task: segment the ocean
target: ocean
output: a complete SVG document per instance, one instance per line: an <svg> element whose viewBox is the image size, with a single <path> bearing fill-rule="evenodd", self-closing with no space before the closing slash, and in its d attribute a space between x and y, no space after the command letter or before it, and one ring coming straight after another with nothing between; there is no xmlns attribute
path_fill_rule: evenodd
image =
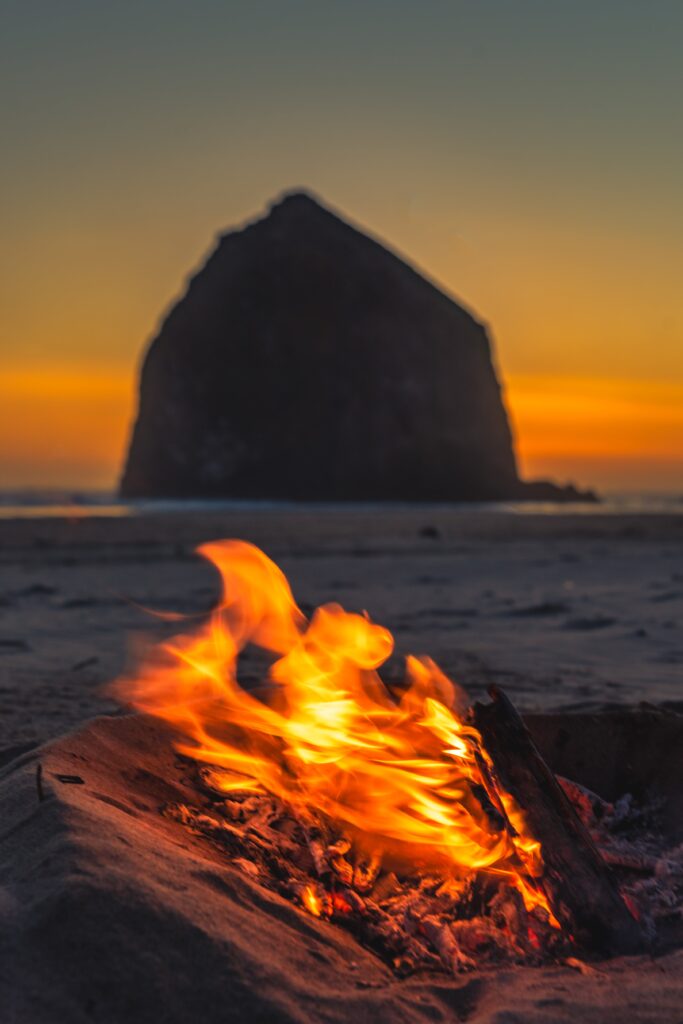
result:
<svg viewBox="0 0 683 1024"><path fill-rule="evenodd" d="M340 510L351 507L369 509L411 507L409 503L317 503L231 499L144 499L125 501L112 491L80 491L26 488L0 491L0 519L86 518L117 518L164 514L215 512L261 508L327 508ZM599 503L506 502L438 504L441 509L448 507L455 513L481 510L488 513L554 515L571 513L584 515L683 514L683 491L676 493L607 493ZM426 511L433 506L428 503L420 503L420 507Z"/></svg>

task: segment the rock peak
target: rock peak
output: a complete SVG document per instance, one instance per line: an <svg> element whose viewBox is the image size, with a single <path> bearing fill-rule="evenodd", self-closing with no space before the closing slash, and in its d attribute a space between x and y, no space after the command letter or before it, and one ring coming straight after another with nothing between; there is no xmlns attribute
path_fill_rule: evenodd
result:
<svg viewBox="0 0 683 1024"><path fill-rule="evenodd" d="M483 325L391 251L329 209L307 190L295 189L274 200L265 216L226 234L167 317L147 353L141 377L139 407L121 487L123 496L200 496L308 500L476 500L521 498L525 489L518 477L511 434Z"/></svg>
<svg viewBox="0 0 683 1024"><path fill-rule="evenodd" d="M353 225L339 212L328 205L314 192L304 189L297 189L284 192L268 203L265 219L273 218L280 222L285 221L295 223L305 221L311 224L316 223L328 223L335 222L347 229L352 229Z"/></svg>
<svg viewBox="0 0 683 1024"><path fill-rule="evenodd" d="M271 212L277 209L291 209L295 208L306 209L316 209L328 212L324 204L316 194L309 190L301 188L291 190L287 190L282 193L269 202L268 207Z"/></svg>

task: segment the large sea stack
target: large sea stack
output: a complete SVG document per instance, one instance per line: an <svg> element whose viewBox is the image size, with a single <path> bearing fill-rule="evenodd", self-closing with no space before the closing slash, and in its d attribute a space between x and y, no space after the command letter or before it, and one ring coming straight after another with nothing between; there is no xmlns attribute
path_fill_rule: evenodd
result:
<svg viewBox="0 0 683 1024"><path fill-rule="evenodd" d="M332 213L308 194L294 192L272 205L266 216L225 235L166 318L146 354L141 376L139 408L120 491L124 497L220 497L316 500L480 500L538 498L561 500L579 497L575 490L544 483L524 484L518 477L511 433L483 324L386 248Z"/></svg>

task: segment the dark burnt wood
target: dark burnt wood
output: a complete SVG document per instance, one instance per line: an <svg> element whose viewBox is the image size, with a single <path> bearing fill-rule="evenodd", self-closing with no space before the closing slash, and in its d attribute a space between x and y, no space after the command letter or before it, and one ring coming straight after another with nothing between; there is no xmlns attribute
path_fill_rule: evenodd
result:
<svg viewBox="0 0 683 1024"><path fill-rule="evenodd" d="M558 921L583 949L606 955L629 954L644 950L643 930L624 902L612 872L605 862L561 787L536 748L524 723L507 696L497 686L489 689L491 704L475 704L473 712L474 721L493 764L497 782L510 793L524 812L530 833L541 842L544 868L540 882Z"/></svg>

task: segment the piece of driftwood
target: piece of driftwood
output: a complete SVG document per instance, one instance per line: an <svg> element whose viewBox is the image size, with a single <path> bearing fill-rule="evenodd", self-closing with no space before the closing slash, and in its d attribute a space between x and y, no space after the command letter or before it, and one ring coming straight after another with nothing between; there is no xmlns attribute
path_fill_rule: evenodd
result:
<svg viewBox="0 0 683 1024"><path fill-rule="evenodd" d="M512 795L525 815L530 833L541 842L544 867L540 883L561 926L582 948L606 955L628 954L643 950L644 942L643 931L623 900L614 877L563 790L537 750L521 718L507 696L497 686L489 689L491 704L474 704L473 713L474 721L493 764L498 783Z"/></svg>

